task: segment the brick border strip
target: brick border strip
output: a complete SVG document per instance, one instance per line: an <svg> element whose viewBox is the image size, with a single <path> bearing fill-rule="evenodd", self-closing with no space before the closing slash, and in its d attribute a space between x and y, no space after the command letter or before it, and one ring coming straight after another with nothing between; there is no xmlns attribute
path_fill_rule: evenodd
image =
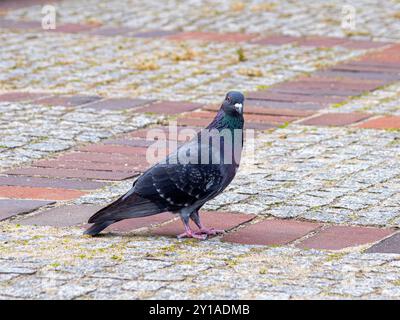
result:
<svg viewBox="0 0 400 320"><path fill-rule="evenodd" d="M321 47L325 48L340 47L351 49L371 49L382 48L393 43L387 42L363 40L357 40L342 38L319 36L307 36L297 37L275 34L264 35L260 34L236 33L221 33L202 31L193 31L189 32L183 31L174 31L157 29L149 30L139 30L134 28L124 27L110 27L99 24L85 24L67 23L58 25L55 30L43 30L39 21L23 21L0 18L0 28L20 30L27 30L58 33L82 33L90 35L111 37L118 36L137 38L161 38L173 41L184 41L193 40L197 41L220 42L248 43L262 45L285 45L289 44L310 47Z"/></svg>
<svg viewBox="0 0 400 320"><path fill-rule="evenodd" d="M0 94L0 102L24 102L34 104L50 106L79 107L91 108L98 110L129 110L133 112L144 113L160 113L168 115L180 114L180 113L192 111L203 106L203 104L181 101L164 101L125 97L113 98L108 98L95 95L73 95L57 94L42 92L24 92L17 91Z"/></svg>
<svg viewBox="0 0 400 320"><path fill-rule="evenodd" d="M2 0L0 3L0 11L2 10L9 11L31 6L38 5L44 5L49 4L49 2L53 3L61 0L51 0L53 1L45 0L21 0L17 1L13 0Z"/></svg>
<svg viewBox="0 0 400 320"><path fill-rule="evenodd" d="M353 226L334 225L323 223L291 219L265 218L249 214L217 211L217 212L210 211L201 213L203 223L208 226L227 231L220 237L222 241L239 244L272 246L281 245L291 245L304 249L340 250L357 246L369 246L380 241L387 241L387 237L396 237L395 230L391 228L384 228ZM183 225L178 217L170 213L163 213L147 217L124 220L110 226L105 231L119 234L130 233L139 233L143 235L175 237L182 231ZM36 215L22 218L17 222L23 225L42 225L60 227L80 226L86 228L86 220L102 206L96 205L72 205L59 207L43 211ZM369 251L373 251L380 244L370 247Z"/></svg>
<svg viewBox="0 0 400 320"><path fill-rule="evenodd" d="M355 60L343 62L323 70L319 70L307 77L303 76L291 81L280 83L264 90L247 93L247 103L251 105L273 106L278 109L282 107L296 110L305 110L310 111L314 110L314 115L297 123L305 125L328 126L344 126L355 125L360 128L389 129L400 129L400 116L378 116L376 119L374 114L362 113L328 113L323 110L335 104L340 104L350 99L393 83L400 80L400 44L396 44L376 52L369 53Z"/></svg>

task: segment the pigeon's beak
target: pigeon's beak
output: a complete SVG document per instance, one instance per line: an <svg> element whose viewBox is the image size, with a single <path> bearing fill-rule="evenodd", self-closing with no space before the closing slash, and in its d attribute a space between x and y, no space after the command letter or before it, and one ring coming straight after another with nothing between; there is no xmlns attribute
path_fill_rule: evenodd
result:
<svg viewBox="0 0 400 320"><path fill-rule="evenodd" d="M242 114L243 110L243 106L242 103L236 103L234 106L237 112L241 114Z"/></svg>

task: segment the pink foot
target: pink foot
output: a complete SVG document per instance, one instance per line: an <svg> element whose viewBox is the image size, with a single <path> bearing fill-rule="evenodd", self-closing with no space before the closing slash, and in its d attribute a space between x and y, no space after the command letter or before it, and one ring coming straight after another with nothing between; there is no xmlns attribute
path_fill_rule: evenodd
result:
<svg viewBox="0 0 400 320"><path fill-rule="evenodd" d="M221 229L207 228L201 228L198 233L197 231L196 234L200 234L213 235L221 234L225 232L226 231Z"/></svg>
<svg viewBox="0 0 400 320"><path fill-rule="evenodd" d="M178 235L177 237L178 239L187 238L195 238L200 240L204 240L208 237L207 236L206 234L198 234L191 231L186 231L183 233Z"/></svg>

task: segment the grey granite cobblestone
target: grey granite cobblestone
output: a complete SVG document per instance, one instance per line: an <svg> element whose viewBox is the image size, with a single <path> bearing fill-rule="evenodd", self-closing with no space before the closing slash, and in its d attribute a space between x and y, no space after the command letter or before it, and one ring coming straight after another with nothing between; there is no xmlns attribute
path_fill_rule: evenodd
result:
<svg viewBox="0 0 400 320"><path fill-rule="evenodd" d="M162 117L154 115L138 114L121 111L100 111L82 107L41 106L33 104L0 102L0 126L2 130L0 134L0 170L23 164L33 160L43 158L58 152L64 151L83 143L94 143L117 134L134 130L155 122ZM54 110L59 111L54 114Z"/></svg>
<svg viewBox="0 0 400 320"><path fill-rule="evenodd" d="M42 90L63 93L80 93L85 92L91 95L97 94L105 96L125 96L174 101L220 102L221 97L229 90L253 91L315 70L362 54L366 50L354 50L342 48L323 49L310 47L299 47L294 45L268 46L245 43L227 43L188 41L180 42L158 39L139 39L119 37L112 38L96 37L83 34L45 34L30 32L23 33L4 30L0 30L0 40L2 44L2 58L0 64L0 87L4 90ZM87 119L79 115L70 115L76 121ZM57 109L52 112L63 112Z"/></svg>
<svg viewBox="0 0 400 320"><path fill-rule="evenodd" d="M7 234L9 239L0 246L0 269L6 269L12 263L14 269L23 269L27 260L34 274L23 272L0 278L0 296L5 299L15 298L52 299L183 299L220 299L224 298L271 299L359 298L370 299L385 298L398 299L400 294L398 289L400 265L398 255L361 253L357 249L335 253L313 250L305 250L289 247L263 247L223 243L218 240L201 242L189 240L182 241L167 238L125 237L118 236L93 238L83 237L79 228L61 228L19 226L2 222L0 226L0 233ZM47 234L47 241L38 242L34 239ZM174 251L180 252L178 256L165 255ZM130 253L138 247L135 256Z"/></svg>
<svg viewBox="0 0 400 320"><path fill-rule="evenodd" d="M332 106L329 110L329 112L366 112L376 114L393 115L400 116L400 81L382 88L365 94L360 97L357 97L348 101L347 102Z"/></svg>
<svg viewBox="0 0 400 320"><path fill-rule="evenodd" d="M100 23L109 26L129 27L135 29L132 33L156 29L170 30L231 32L262 33L279 33L296 36L305 35L316 35L340 37L350 37L358 39L400 39L398 24L398 15L400 11L400 4L394 0L383 1L373 0L362 0L357 2L337 1L327 1L319 0L300 4L289 0L282 1L274 0L263 2L255 0L248 1L224 0L213 1L205 0L201 1L193 0L183 2L178 0L161 2L154 0L144 2L139 0L131 0L122 2L115 0L91 0L84 3L77 0L65 1L56 4L58 15L58 23L79 23L83 24ZM42 16L41 11L42 6L38 5L9 12L5 17L13 19L40 20ZM350 12L355 28L342 26L342 21L346 19ZM354 10L354 14L345 8L349 6Z"/></svg>

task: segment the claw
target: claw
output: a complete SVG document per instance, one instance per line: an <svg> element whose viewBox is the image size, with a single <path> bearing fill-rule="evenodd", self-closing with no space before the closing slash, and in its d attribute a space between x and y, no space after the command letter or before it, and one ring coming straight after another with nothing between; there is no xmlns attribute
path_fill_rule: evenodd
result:
<svg viewBox="0 0 400 320"><path fill-rule="evenodd" d="M204 240L207 239L207 234L200 234L192 232L185 231L184 233L178 235L177 237L178 239L187 238L195 238L200 240Z"/></svg>
<svg viewBox="0 0 400 320"><path fill-rule="evenodd" d="M220 234L225 233L225 230L221 229L209 228L201 228L196 234L214 235L216 235Z"/></svg>

